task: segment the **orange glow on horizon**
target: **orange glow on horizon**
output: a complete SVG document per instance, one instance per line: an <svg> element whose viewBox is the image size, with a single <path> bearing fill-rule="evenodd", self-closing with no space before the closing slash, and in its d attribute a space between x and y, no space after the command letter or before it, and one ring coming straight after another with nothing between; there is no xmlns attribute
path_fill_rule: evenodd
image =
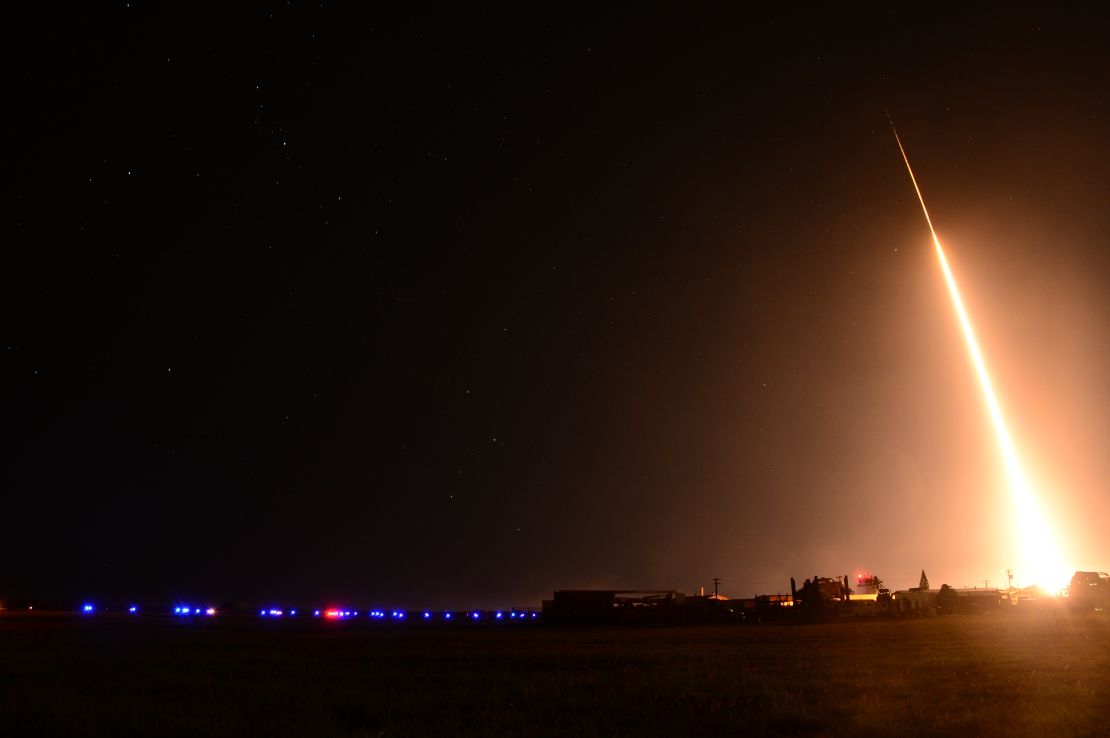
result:
<svg viewBox="0 0 1110 738"><path fill-rule="evenodd" d="M979 381L1002 455L1014 510L1018 564L1015 572L1025 586L1037 584L1053 594L1067 585L1073 570L1066 564L1059 545L1037 502L1036 495L1024 474L1020 460L1007 427L969 317L962 301L958 287L928 213L922 194L902 143L892 123L892 129L915 190L931 234L936 253L964 336L972 363Z"/></svg>

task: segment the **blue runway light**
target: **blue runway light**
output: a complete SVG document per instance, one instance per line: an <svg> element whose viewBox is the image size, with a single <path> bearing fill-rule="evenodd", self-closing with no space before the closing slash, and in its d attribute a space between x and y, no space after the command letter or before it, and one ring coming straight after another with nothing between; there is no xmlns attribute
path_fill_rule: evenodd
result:
<svg viewBox="0 0 1110 738"><path fill-rule="evenodd" d="M446 613L444 616L445 619L448 620L452 619L452 613Z"/></svg>
<svg viewBox="0 0 1110 738"><path fill-rule="evenodd" d="M263 610L260 610L259 615L264 617L267 615L267 611L265 609L261 609Z"/></svg>
<svg viewBox="0 0 1110 738"><path fill-rule="evenodd" d="M138 611L138 607L133 605L128 608L128 612L132 614L136 614Z"/></svg>
<svg viewBox="0 0 1110 738"><path fill-rule="evenodd" d="M290 615L292 616L296 616L297 612L295 609L290 611Z"/></svg>
<svg viewBox="0 0 1110 738"><path fill-rule="evenodd" d="M499 620L503 618L503 613L499 611L495 613L495 618Z"/></svg>
<svg viewBox="0 0 1110 738"><path fill-rule="evenodd" d="M431 615L431 613L427 611L426 610L423 614L424 619L430 619Z"/></svg>
<svg viewBox="0 0 1110 738"><path fill-rule="evenodd" d="M85 613L90 613L94 612L95 608L92 604L84 604L81 610Z"/></svg>
<svg viewBox="0 0 1110 738"><path fill-rule="evenodd" d="M321 614L320 610L316 609L318 610L314 610L314 615L315 617L319 617Z"/></svg>
<svg viewBox="0 0 1110 738"><path fill-rule="evenodd" d="M480 618L480 614L476 611L472 613L471 617L476 620Z"/></svg>
<svg viewBox="0 0 1110 738"><path fill-rule="evenodd" d="M512 612L511 611L510 616L511 619L515 619L517 616L516 612Z"/></svg>

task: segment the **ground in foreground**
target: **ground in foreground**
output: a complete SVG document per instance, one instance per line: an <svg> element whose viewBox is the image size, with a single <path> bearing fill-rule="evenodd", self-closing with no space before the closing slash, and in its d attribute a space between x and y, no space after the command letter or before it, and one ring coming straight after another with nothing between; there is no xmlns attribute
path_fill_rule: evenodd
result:
<svg viewBox="0 0 1110 738"><path fill-rule="evenodd" d="M925 619L718 627L590 629L525 628L394 629L246 623L98 620L0 617L0 735L272 735L456 735L461 736L762 735L1105 735L1110 728L1105 709L1110 697L1110 613L1073 613L1050 607L1030 612Z"/></svg>

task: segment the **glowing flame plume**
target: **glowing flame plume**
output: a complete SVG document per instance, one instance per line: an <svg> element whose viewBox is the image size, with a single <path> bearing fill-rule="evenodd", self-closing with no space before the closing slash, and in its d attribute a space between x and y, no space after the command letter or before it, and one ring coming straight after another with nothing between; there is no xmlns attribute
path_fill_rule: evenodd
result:
<svg viewBox="0 0 1110 738"><path fill-rule="evenodd" d="M891 127L932 236L934 246L968 349L969 354L984 396L1006 469L1014 509L1020 567L1017 572L1027 585L1037 583L1051 592L1063 587L1068 581L1071 571L1065 564L1058 544L1040 510L1033 490L1024 475L1020 461L1004 419L1001 407L997 399L970 320L964 306L955 280L930 218L919 186L899 136L891 122Z"/></svg>

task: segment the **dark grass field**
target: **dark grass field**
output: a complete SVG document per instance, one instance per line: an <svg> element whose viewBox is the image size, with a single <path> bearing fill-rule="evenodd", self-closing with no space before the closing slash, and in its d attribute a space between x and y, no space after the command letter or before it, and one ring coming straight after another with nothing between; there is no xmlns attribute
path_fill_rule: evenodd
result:
<svg viewBox="0 0 1110 738"><path fill-rule="evenodd" d="M1005 614L811 624L636 629L476 628L434 629L231 621L176 622L164 619L25 617L0 613L0 736L71 735L273 736L818 735L1025 735L1110 735L1110 617L1101 611L1074 615L1055 606Z"/></svg>

